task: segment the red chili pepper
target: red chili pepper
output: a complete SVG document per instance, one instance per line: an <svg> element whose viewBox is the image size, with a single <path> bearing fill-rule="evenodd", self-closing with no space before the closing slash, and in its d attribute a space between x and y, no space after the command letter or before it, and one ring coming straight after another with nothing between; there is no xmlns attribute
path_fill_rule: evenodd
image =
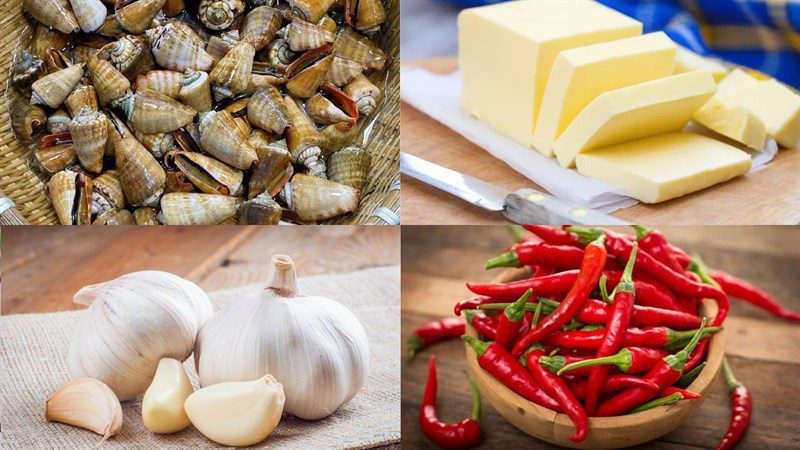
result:
<svg viewBox="0 0 800 450"><path fill-rule="evenodd" d="M698 302L696 298L685 296L678 296L677 300L680 310L693 316L697 318L698 310Z"/></svg>
<svg viewBox="0 0 800 450"><path fill-rule="evenodd" d="M710 325L715 326L720 325L726 317L729 309L729 301L727 296L721 289L705 284L700 283L686 276L673 271L646 252L642 251L637 254L636 261L637 267L643 272L647 273L677 293L698 298L707 298L715 300L718 306L718 313ZM619 258L628 260L632 249L632 244L627 240L616 233L600 229L586 229L571 227L568 229L587 239L595 239L604 233L607 238L606 247L610 253Z"/></svg>
<svg viewBox="0 0 800 450"><path fill-rule="evenodd" d="M580 267L583 257L583 250L572 246L556 245L545 243L526 243L513 246L505 253L489 260L485 264L485 270L501 267L543 266L557 268L568 269L572 269Z"/></svg>
<svg viewBox="0 0 800 450"><path fill-rule="evenodd" d="M613 374L608 376L600 392L604 394L620 391L620 390L635 387L639 387L657 392L658 387L654 382L635 376L627 374ZM569 383L570 388L576 397L581 400L585 398L588 380L584 379L580 379Z"/></svg>
<svg viewBox="0 0 800 450"><path fill-rule="evenodd" d="M477 296L468 299L462 300L457 303L454 308L454 313L456 316L460 316L462 311L467 310L473 310L478 308L481 304L485 303L489 303L494 301L491 297L483 296Z"/></svg>
<svg viewBox="0 0 800 450"><path fill-rule="evenodd" d="M521 296L520 299L506 307L502 314L499 316L495 342L507 349L511 348L516 340L525 314L525 306L533 291L529 289L526 293Z"/></svg>
<svg viewBox="0 0 800 450"><path fill-rule="evenodd" d="M687 358L699 341L704 328L701 327L686 347L674 355L667 356L657 363L643 378L655 382L660 390L674 384L680 377ZM638 388L631 388L620 393L601 404L596 411L596 416L602 417L613 416L623 414L639 406L655 397L656 392Z"/></svg>
<svg viewBox="0 0 800 450"><path fill-rule="evenodd" d="M527 230L533 233L539 237L545 242L557 245L569 245L579 247L582 245L568 232L564 230L541 225L524 225L523 227Z"/></svg>
<svg viewBox="0 0 800 450"><path fill-rule="evenodd" d="M431 354L429 362L429 373L424 396L421 406L419 420L421 431L436 445L445 449L463 449L477 446L483 439L482 429L480 424L481 406L480 394L473 381L469 379L472 388L473 398L473 409L472 416L457 423L451 424L444 423L438 418L436 410L437 382L435 363L435 356Z"/></svg>
<svg viewBox="0 0 800 450"><path fill-rule="evenodd" d="M659 360L668 355L668 352L662 349L643 347L625 347L615 354L610 356L594 358L579 357L573 358L571 362L566 358L551 357L543 362L552 370L555 370L558 376L568 372L580 375L588 372L587 368L600 365L614 366L623 372L632 374L639 373L643 373L649 371Z"/></svg>
<svg viewBox="0 0 800 450"><path fill-rule="evenodd" d="M723 361L723 372L729 388L731 402L732 412L728 429L725 435L718 445L716 450L726 450L734 448L741 440L747 431L750 424L752 413L752 402L751 395L748 389L735 378L733 373L726 358Z"/></svg>
<svg viewBox="0 0 800 450"><path fill-rule="evenodd" d="M646 411L658 407L678 403L679 401L684 399L683 394L679 392L675 392L667 396L654 399L644 403L628 412L630 414Z"/></svg>
<svg viewBox="0 0 800 450"><path fill-rule="evenodd" d="M430 322L421 326L414 331L414 335L408 339L407 343L409 358L413 359L416 353L422 349L434 343L449 339L457 338L464 334L465 324L463 320L450 317Z"/></svg>
<svg viewBox="0 0 800 450"><path fill-rule="evenodd" d="M538 266L534 268L532 278L538 278L546 276L551 275L557 271L554 268L541 266Z"/></svg>
<svg viewBox="0 0 800 450"><path fill-rule="evenodd" d="M519 335L523 335L527 333L530 329L532 324L532 321L533 313L530 312L526 310L525 314L523 318L522 323L519 330Z"/></svg>
<svg viewBox="0 0 800 450"><path fill-rule="evenodd" d="M681 393L684 399L693 400L703 398L699 394L680 388L671 386L666 388L662 389L658 392L657 397L664 397L677 393Z"/></svg>
<svg viewBox="0 0 800 450"><path fill-rule="evenodd" d="M673 254L665 237L660 231L637 225L633 225L641 249L651 254L656 259L677 273L683 273L684 269L673 256Z"/></svg>
<svg viewBox="0 0 800 450"><path fill-rule="evenodd" d="M670 310L681 310L673 293L666 289L641 279L634 279L634 284L636 292L636 297L635 301L640 305ZM615 288L621 277L621 272L607 270L602 273L607 276L607 287L611 289Z"/></svg>
<svg viewBox="0 0 800 450"><path fill-rule="evenodd" d="M497 332L497 318L491 318L481 313L477 313L473 310L466 310L465 315L466 320L478 333L493 341Z"/></svg>
<svg viewBox="0 0 800 450"><path fill-rule="evenodd" d="M478 357L479 366L489 373L504 385L519 395L537 404L557 412L562 412L559 404L543 391L531 374L506 350L501 346L495 343L483 342L465 334L462 339L474 349Z"/></svg>
<svg viewBox="0 0 800 450"><path fill-rule="evenodd" d="M583 260L578 277L566 297L553 312L544 321L521 338L514 346L511 354L518 356L535 342L539 341L546 336L559 329L571 321L587 300L589 295L597 283L605 265L606 257L606 250L604 246L605 238L601 236L586 247Z"/></svg>
<svg viewBox="0 0 800 450"><path fill-rule="evenodd" d="M533 290L534 295L539 296L551 296L560 295L568 292L578 278L579 270L570 270L546 276L499 284L489 284L467 283L467 288L478 295L491 297L495 301L513 301L519 298L523 293L529 289Z"/></svg>
<svg viewBox="0 0 800 450"><path fill-rule="evenodd" d="M515 242L519 243L528 242L542 242L541 238L531 233L527 233L521 226L517 225L510 225L509 229L512 234L514 238Z"/></svg>
<svg viewBox="0 0 800 450"><path fill-rule="evenodd" d="M787 310L776 300L766 292L751 284L730 274L720 271L715 271L710 275L720 286L724 292L731 296L741 299L780 318L795 322L800 322L800 314Z"/></svg>
<svg viewBox="0 0 800 450"><path fill-rule="evenodd" d="M684 312L638 305L634 305L631 320L631 325L636 327L659 326L663 326L679 330L693 329L700 326L701 318ZM599 300L589 299L575 318L579 322L587 324L606 324L609 312L609 305ZM540 298L539 301L544 303L548 307L553 307L557 306L557 302L544 298Z"/></svg>
<svg viewBox="0 0 800 450"><path fill-rule="evenodd" d="M648 327L646 328L629 328L626 333L624 346L629 347L646 347L663 348L669 351L675 350L690 340L697 330L676 331L666 327ZM605 332L601 329L589 331L567 331L554 333L543 340L543 344L551 346L573 349L597 349L600 345ZM721 327L704 328L701 338L705 338L722 329Z"/></svg>
<svg viewBox="0 0 800 450"><path fill-rule="evenodd" d="M685 269L687 268L691 261L691 257L683 250L676 246L669 243L668 247L671 252L673 257L679 264L679 265Z"/></svg>
<svg viewBox="0 0 800 450"><path fill-rule="evenodd" d="M540 386L552 397L558 401L565 413L572 421L577 429L575 433L568 438L574 442L582 442L586 437L588 433L588 419L587 414L583 407L563 379L557 376L545 368L539 365L539 358L546 356L540 345L536 345L527 353L526 358L527 366Z"/></svg>

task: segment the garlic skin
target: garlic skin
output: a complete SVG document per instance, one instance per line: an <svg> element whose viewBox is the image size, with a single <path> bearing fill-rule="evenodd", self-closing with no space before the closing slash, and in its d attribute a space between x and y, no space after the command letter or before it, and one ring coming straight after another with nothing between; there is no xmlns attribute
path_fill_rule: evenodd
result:
<svg viewBox="0 0 800 450"><path fill-rule="evenodd" d="M364 328L352 312L336 301L322 297L305 296L297 292L296 276L292 260L283 254L272 257L272 270L265 288L242 298L215 314L201 330L195 349L195 361L202 387L224 382L253 380L268 372L282 383L286 397L286 411L300 418L312 420L326 417L357 394L367 378L369 362L369 344Z"/></svg>
<svg viewBox="0 0 800 450"><path fill-rule="evenodd" d="M167 357L183 361L191 354L198 331L212 314L212 306L206 294L195 284L170 273L157 271L143 271L128 274L107 282L85 287L75 294L73 302L90 306L75 325L68 356L68 367L71 378L93 377L107 384L122 401L142 396L152 380L160 360Z"/></svg>
<svg viewBox="0 0 800 450"><path fill-rule="evenodd" d="M220 444L232 446L246 446L255 444L265 439L278 425L284 409L285 397L282 385L269 374L257 380L248 382L232 382L216 384L196 391L185 401L184 408L194 426L208 438Z"/></svg>
<svg viewBox="0 0 800 450"><path fill-rule="evenodd" d="M45 420L59 422L87 429L103 436L101 443L111 436L118 434L121 429L123 420L121 405L117 397L107 385L97 380L90 378L80 378L67 383L54 392L47 400L45 406Z"/></svg>
<svg viewBox="0 0 800 450"><path fill-rule="evenodd" d="M172 433L182 430L190 425L190 421L184 409L184 403L194 390L181 362L171 358L163 358L159 363L154 377L142 400L142 416L145 427L156 433Z"/></svg>

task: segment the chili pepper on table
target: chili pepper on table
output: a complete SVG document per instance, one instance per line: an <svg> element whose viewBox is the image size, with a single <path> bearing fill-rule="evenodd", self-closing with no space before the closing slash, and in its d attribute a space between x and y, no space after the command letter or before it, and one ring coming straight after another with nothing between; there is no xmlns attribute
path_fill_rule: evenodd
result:
<svg viewBox="0 0 800 450"><path fill-rule="evenodd" d="M627 374L613 374L608 376L600 392L604 394L615 392L632 387L639 387L656 391L658 390L658 386L653 382L639 377ZM581 400L585 398L588 381L587 379L579 379L568 384L576 397Z"/></svg>
<svg viewBox="0 0 800 450"><path fill-rule="evenodd" d="M494 341L497 331L497 319L488 317L484 314L479 314L473 310L466 310L465 315L466 321L479 333L489 339Z"/></svg>
<svg viewBox="0 0 800 450"><path fill-rule="evenodd" d="M570 290L578 277L579 270L571 270L557 273L550 275L505 283L493 284L467 283L467 288L478 295L490 297L495 301L513 301L519 298L523 293L529 289L533 290L534 295L541 296L551 296L564 294Z"/></svg>
<svg viewBox="0 0 800 450"><path fill-rule="evenodd" d="M719 284L723 291L729 295L743 300L780 318L795 322L800 322L800 314L791 311L786 309L771 296L766 292L751 284L730 274L720 271L711 272L711 278Z"/></svg>
<svg viewBox="0 0 800 450"><path fill-rule="evenodd" d="M569 245L578 247L582 246L573 237L568 231L541 225L525 225L522 227L541 238L545 242L557 245Z"/></svg>
<svg viewBox="0 0 800 450"><path fill-rule="evenodd" d="M539 341L544 337L566 325L576 314L580 310L599 279L605 265L607 252L604 245L605 237L601 236L586 247L578 276L574 284L565 298L553 312L547 318L516 342L512 350L513 355L518 356L532 344Z"/></svg>
<svg viewBox="0 0 800 450"><path fill-rule="evenodd" d="M701 337L705 323L705 318L703 324L686 347L674 355L668 355L656 364L643 378L655 382L661 390L672 385L680 378L688 356L695 348ZM599 405L595 415L601 417L620 415L640 406L655 397L655 393L641 388L630 388L618 394Z"/></svg>
<svg viewBox="0 0 800 450"><path fill-rule="evenodd" d="M557 412L562 412L558 403L544 392L527 369L503 347L495 343L480 341L467 334L461 338L470 345L477 354L479 366L493 376L504 385L522 397L539 405Z"/></svg>
<svg viewBox="0 0 800 450"><path fill-rule="evenodd" d="M656 408L656 407L668 405L676 403L685 398L683 396L680 392L676 392L667 396L658 398L644 403L628 412L630 414L637 413Z"/></svg>
<svg viewBox="0 0 800 450"><path fill-rule="evenodd" d="M682 274L676 273L660 262L647 252L641 251L637 254L636 261L637 266L641 271L650 275L680 295L685 295L698 298L709 298L717 302L718 312L711 325L716 326L720 325L726 317L729 309L729 301L727 295L719 288L706 284L700 283ZM607 239L606 246L610 254L622 259L627 259L630 255L633 245L627 240L616 233L600 229L589 229L574 227L570 227L569 230L588 240L596 239L600 235L605 235Z"/></svg>
<svg viewBox="0 0 800 450"><path fill-rule="evenodd" d="M718 450L725 450L734 448L740 442L747 430L750 424L752 412L752 399L749 390L736 379L732 371L726 357L723 360L723 373L729 388L732 411L729 426L725 435L716 448Z"/></svg>
<svg viewBox="0 0 800 450"><path fill-rule="evenodd" d="M693 400L703 398L699 394L680 388L672 386L660 390L657 397L663 397L671 395L675 393L680 393L684 399Z"/></svg>
<svg viewBox="0 0 800 450"><path fill-rule="evenodd" d="M707 363L705 361L688 371L684 367L684 372L675 384L676 387L685 388L692 384L702 370L703 370Z"/></svg>
<svg viewBox="0 0 800 450"><path fill-rule="evenodd" d="M491 297L483 296L478 296L463 300L456 303L454 307L454 313L456 316L460 316L462 311L467 310L474 310L479 306L484 303L488 303L494 301Z"/></svg>
<svg viewBox="0 0 800 450"><path fill-rule="evenodd" d="M521 296L517 301L508 305L498 319L498 322L495 342L507 349L511 348L516 340L525 314L525 306L533 291L529 289L526 293Z"/></svg>
<svg viewBox="0 0 800 450"><path fill-rule="evenodd" d="M413 359L417 352L430 345L444 340L456 338L464 334L465 326L465 322L457 318L449 317L426 323L415 330L413 335L407 342L409 357Z"/></svg>
<svg viewBox="0 0 800 450"><path fill-rule="evenodd" d="M615 354L603 357L592 358L578 357L566 364L568 359L564 357L560 358L552 357L544 361L552 371L554 368L558 376L568 372L579 374L577 375L588 373L588 368L601 365L608 366L613 366L625 373L643 373L649 371L659 360L668 355L667 351L662 349L642 347L624 347Z"/></svg>
<svg viewBox="0 0 800 450"><path fill-rule="evenodd" d="M463 449L477 446L482 441L483 435L480 423L481 409L481 401L480 394L474 382L470 379L473 398L473 409L471 417L454 424L448 424L441 421L438 417L436 410L437 387L438 387L435 363L435 356L431 354L429 362L429 373L423 400L421 405L419 418L421 431L439 447L447 449Z"/></svg>
<svg viewBox="0 0 800 450"><path fill-rule="evenodd" d="M689 341L698 330L692 330L676 331L666 327L648 327L644 328L628 328L624 343L625 347L646 347L663 348L669 351L673 351ZM597 349L603 339L604 331L601 329L592 331L569 331L555 332L543 340L543 344L571 349ZM721 327L709 327L702 330L701 338L705 338L722 329Z"/></svg>
<svg viewBox="0 0 800 450"><path fill-rule="evenodd" d="M641 249L648 252L656 259L677 273L683 273L684 269L675 258L664 235L659 230L653 229L638 225L632 225L635 231Z"/></svg>

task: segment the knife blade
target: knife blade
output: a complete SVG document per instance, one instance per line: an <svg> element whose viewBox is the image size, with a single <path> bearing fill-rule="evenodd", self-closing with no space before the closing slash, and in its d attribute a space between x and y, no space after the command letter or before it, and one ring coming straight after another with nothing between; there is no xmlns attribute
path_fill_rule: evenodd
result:
<svg viewBox="0 0 800 450"><path fill-rule="evenodd" d="M400 160L401 172L418 180L451 194L486 210L502 212L507 219L520 224L540 224L623 225L627 222L588 208L581 207L558 199L549 194L528 188L513 192L478 179L443 167L401 151Z"/></svg>

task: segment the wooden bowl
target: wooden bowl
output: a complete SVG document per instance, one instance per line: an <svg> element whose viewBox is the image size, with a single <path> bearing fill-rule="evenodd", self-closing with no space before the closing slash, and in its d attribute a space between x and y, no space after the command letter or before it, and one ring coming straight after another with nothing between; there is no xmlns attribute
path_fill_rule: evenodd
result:
<svg viewBox="0 0 800 450"><path fill-rule="evenodd" d="M589 434L582 443L574 443L568 439L575 429L570 419L564 414L555 412L526 400L506 387L478 365L476 354L469 344L465 345L468 368L483 397L500 415L525 433L550 443L570 448L591 449L612 449L632 446L656 439L674 430L690 417L710 392L720 371L724 354L724 329L711 337L706 366L687 389L702 395L700 400L682 400L675 404L663 406L639 413L615 417L589 418ZM531 276L527 269L510 269L496 278L494 282L506 282ZM713 301L703 301L703 307L710 319L716 316L717 308ZM477 337L477 332L468 325L467 334Z"/></svg>

